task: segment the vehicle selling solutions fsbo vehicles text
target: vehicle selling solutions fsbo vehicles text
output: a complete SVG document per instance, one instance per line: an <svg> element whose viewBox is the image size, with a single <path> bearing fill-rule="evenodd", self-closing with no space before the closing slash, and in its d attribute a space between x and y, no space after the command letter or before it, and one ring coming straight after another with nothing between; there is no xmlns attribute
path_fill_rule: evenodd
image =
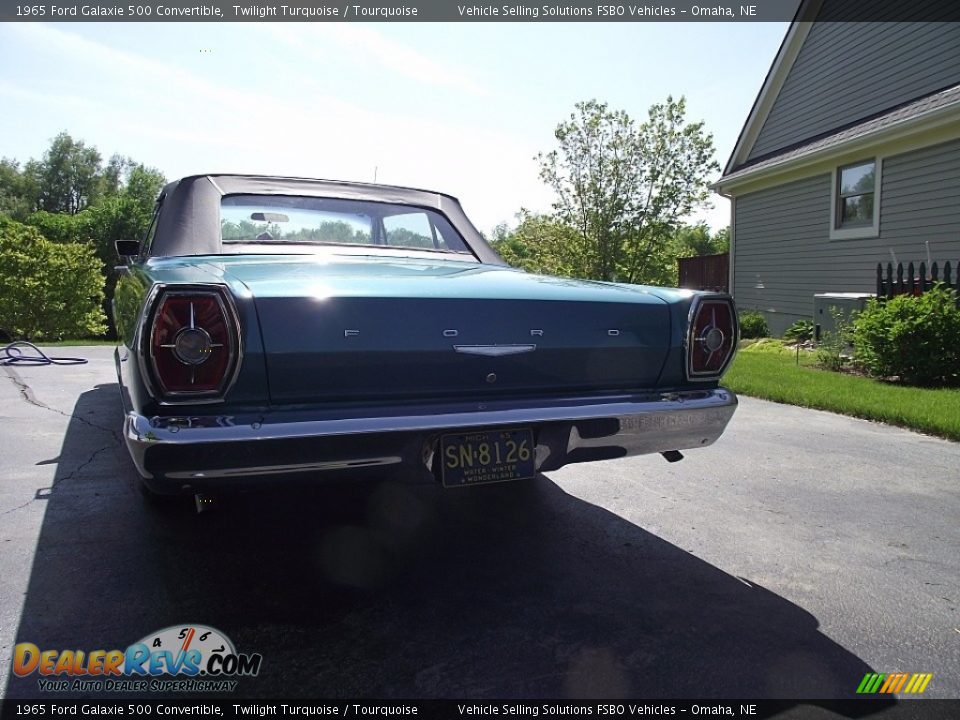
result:
<svg viewBox="0 0 960 720"><path fill-rule="evenodd" d="M756 17L756 5L724 6L692 6L689 10L659 5L642 5L602 4L591 7L570 7L559 5L523 5L465 4L457 6L459 16L473 18L495 17L536 19L557 17L640 18L665 18L686 16L703 17Z"/></svg>

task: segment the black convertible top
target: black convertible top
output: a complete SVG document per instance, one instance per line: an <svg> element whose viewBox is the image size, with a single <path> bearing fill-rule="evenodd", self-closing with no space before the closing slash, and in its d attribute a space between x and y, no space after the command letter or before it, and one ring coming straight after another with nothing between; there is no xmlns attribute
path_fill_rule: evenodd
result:
<svg viewBox="0 0 960 720"><path fill-rule="evenodd" d="M220 224L220 205L222 196L242 194L322 197L370 201L429 208L441 212L461 235L475 255L484 263L505 264L486 242L464 213L457 199L448 195L430 191L384 185L313 179L248 175L207 174L184 177L165 186L158 199L161 208L155 235L148 251L150 256L180 256L218 254L222 252Z"/></svg>

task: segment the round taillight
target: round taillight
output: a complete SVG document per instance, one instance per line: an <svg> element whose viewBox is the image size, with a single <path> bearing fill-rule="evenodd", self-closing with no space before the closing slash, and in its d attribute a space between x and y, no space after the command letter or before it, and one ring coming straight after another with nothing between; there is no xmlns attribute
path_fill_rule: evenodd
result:
<svg viewBox="0 0 960 720"><path fill-rule="evenodd" d="M733 355L736 346L738 329L736 317L731 300L724 298L697 299L693 308L688 339L687 356L687 374L689 379L707 380L719 377L725 370Z"/></svg>
<svg viewBox="0 0 960 720"><path fill-rule="evenodd" d="M163 395L209 395L223 392L237 360L237 330L226 302L218 291L194 291L164 291L157 302L150 333L150 353L155 378Z"/></svg>

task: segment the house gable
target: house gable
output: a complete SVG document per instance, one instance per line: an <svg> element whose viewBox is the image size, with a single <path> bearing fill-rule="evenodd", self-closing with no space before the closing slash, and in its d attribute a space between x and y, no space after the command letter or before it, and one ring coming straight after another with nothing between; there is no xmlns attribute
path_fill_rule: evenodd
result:
<svg viewBox="0 0 960 720"><path fill-rule="evenodd" d="M842 13L850 5L842 0L808 0L802 4L763 86L726 168L725 174L923 97L960 82L960 23L915 21L911 22L846 22ZM942 5L945 18L952 8L954 0L928 0L935 5ZM936 8L925 6L924 17L936 17Z"/></svg>

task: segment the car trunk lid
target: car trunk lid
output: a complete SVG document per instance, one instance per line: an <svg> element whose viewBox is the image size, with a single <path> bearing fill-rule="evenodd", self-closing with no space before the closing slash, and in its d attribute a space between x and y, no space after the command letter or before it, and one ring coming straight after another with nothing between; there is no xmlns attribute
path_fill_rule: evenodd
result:
<svg viewBox="0 0 960 720"><path fill-rule="evenodd" d="M271 400L275 404L302 404L322 402L416 401L461 397L473 398L614 391L654 386L668 350L670 334L667 303L640 288L537 276L502 267L447 259L387 257L242 257L225 265L225 273L243 283L254 296L266 354Z"/></svg>

